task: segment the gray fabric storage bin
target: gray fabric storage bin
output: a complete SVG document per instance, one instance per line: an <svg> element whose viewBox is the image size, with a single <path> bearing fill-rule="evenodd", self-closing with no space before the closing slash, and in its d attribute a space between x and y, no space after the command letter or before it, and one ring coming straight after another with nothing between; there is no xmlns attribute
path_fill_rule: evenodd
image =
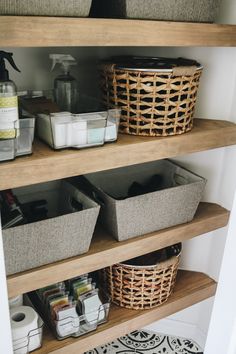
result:
<svg viewBox="0 0 236 354"><path fill-rule="evenodd" d="M97 0L94 11L97 11L98 15L102 16L124 18L151 19L171 21L205 22L214 22L218 12L221 0L144 0Z"/></svg>
<svg viewBox="0 0 236 354"><path fill-rule="evenodd" d="M179 224L188 222L192 220L203 194L204 188L206 183L205 179L179 166L168 160L161 160L154 162L106 171L85 175L96 201L100 203L101 207L100 222L118 241L121 241L173 226ZM164 178L164 189L162 190L142 195L121 200L117 200L120 196L127 195L128 189L134 181L144 184L155 174L161 174Z"/></svg>
<svg viewBox="0 0 236 354"><path fill-rule="evenodd" d="M0 0L0 15L26 15L49 16L60 16L83 17L88 17L89 13L92 1L93 0Z"/></svg>
<svg viewBox="0 0 236 354"><path fill-rule="evenodd" d="M100 207L93 201L71 184L63 181L57 182L56 187L49 190L39 190L31 194L20 195L16 193L20 201L26 202L38 199L48 199L49 209L57 210L56 216L49 213L49 219L33 223L7 229L2 231L6 270L8 275L29 269L58 261L64 259L86 253L89 249ZM81 202L84 206L84 210L77 212L71 212L71 208L70 203L71 197ZM21 190L29 190L29 186ZM50 182L44 185L50 186Z"/></svg>

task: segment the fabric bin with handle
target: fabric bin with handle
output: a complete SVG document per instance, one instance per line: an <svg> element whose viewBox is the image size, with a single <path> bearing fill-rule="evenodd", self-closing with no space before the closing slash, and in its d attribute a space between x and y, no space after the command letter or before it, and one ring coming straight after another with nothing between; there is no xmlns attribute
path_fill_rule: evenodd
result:
<svg viewBox="0 0 236 354"><path fill-rule="evenodd" d="M88 17L89 13L92 1L93 0L0 0L0 15L24 15L47 16L60 16L83 17Z"/></svg>
<svg viewBox="0 0 236 354"><path fill-rule="evenodd" d="M17 196L22 203L38 199L48 199L49 218L44 220L23 225L13 227L2 231L5 260L7 275L23 271L71 257L86 253L89 249L92 237L99 212L99 205L82 193L74 186L66 181L50 182L36 186L33 193L29 191L30 187L20 188L18 192L14 190ZM83 204L83 211L73 211L71 200L77 201ZM51 213L52 209L55 212Z"/></svg>
<svg viewBox="0 0 236 354"><path fill-rule="evenodd" d="M210 23L214 22L218 13L221 1L222 0L144 0L95 0L93 4L93 9L94 15L101 16L119 18L147 19L171 21L202 22L206 22Z"/></svg>
<svg viewBox="0 0 236 354"><path fill-rule="evenodd" d="M100 223L119 241L125 240L179 224L188 222L192 220L203 194L204 188L206 183L205 179L187 170L168 160L162 160L153 162L90 174L84 175L88 190L92 189L93 197L101 206ZM130 185L135 181L141 183L145 183L155 174L162 175L164 182L164 189L141 195L123 199L123 196L127 195Z"/></svg>

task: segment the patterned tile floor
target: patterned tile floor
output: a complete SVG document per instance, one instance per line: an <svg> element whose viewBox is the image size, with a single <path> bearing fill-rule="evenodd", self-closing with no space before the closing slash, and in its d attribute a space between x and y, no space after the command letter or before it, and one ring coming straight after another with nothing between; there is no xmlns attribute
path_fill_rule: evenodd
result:
<svg viewBox="0 0 236 354"><path fill-rule="evenodd" d="M155 333L145 330L140 331L136 331L126 336L121 337L118 339L105 345L99 347L86 353L87 354L131 354L135 353L140 354L203 354L203 352L197 344L191 340L188 339L170 336L163 334Z"/></svg>

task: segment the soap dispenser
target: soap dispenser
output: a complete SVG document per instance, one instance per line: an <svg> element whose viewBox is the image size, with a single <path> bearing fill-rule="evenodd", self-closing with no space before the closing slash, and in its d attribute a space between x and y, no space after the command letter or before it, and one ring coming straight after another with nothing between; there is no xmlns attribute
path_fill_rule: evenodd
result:
<svg viewBox="0 0 236 354"><path fill-rule="evenodd" d="M77 113L76 111L77 105L77 97L78 93L77 86L77 82L75 78L70 74L70 66L77 65L77 61L70 55L66 54L50 54L50 58L53 62L51 72L55 68L56 64L60 64L62 72L60 75L55 78L54 83L54 92L55 100L61 111L65 111L73 113Z"/></svg>
<svg viewBox="0 0 236 354"><path fill-rule="evenodd" d="M8 52L0 51L0 139L12 139L16 138L19 134L19 123L18 104L17 89L15 83L9 79L9 75L8 71L5 66L5 60L7 60L16 71L20 72L12 58L13 54Z"/></svg>

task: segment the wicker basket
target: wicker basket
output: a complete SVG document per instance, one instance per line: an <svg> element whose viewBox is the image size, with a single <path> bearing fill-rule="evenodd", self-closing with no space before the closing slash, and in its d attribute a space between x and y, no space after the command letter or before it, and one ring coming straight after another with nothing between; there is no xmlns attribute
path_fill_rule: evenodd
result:
<svg viewBox="0 0 236 354"><path fill-rule="evenodd" d="M104 102L108 108L119 107L122 109L120 126L120 132L133 135L152 136L165 136L182 134L191 130L193 126L193 118L199 82L202 71L202 67L196 62L181 59L173 60L168 64L168 59L164 59L164 64L162 58L149 58L150 61L135 58L125 66L121 63L115 64L107 63L102 66L102 84L104 95Z"/></svg>
<svg viewBox="0 0 236 354"><path fill-rule="evenodd" d="M173 290L175 283L180 256L174 256L169 259L153 266L135 266L119 263L112 266L108 267L103 270L103 275L107 289L113 303L119 306L131 309L139 310L140 309L149 309L160 305L167 301Z"/></svg>

